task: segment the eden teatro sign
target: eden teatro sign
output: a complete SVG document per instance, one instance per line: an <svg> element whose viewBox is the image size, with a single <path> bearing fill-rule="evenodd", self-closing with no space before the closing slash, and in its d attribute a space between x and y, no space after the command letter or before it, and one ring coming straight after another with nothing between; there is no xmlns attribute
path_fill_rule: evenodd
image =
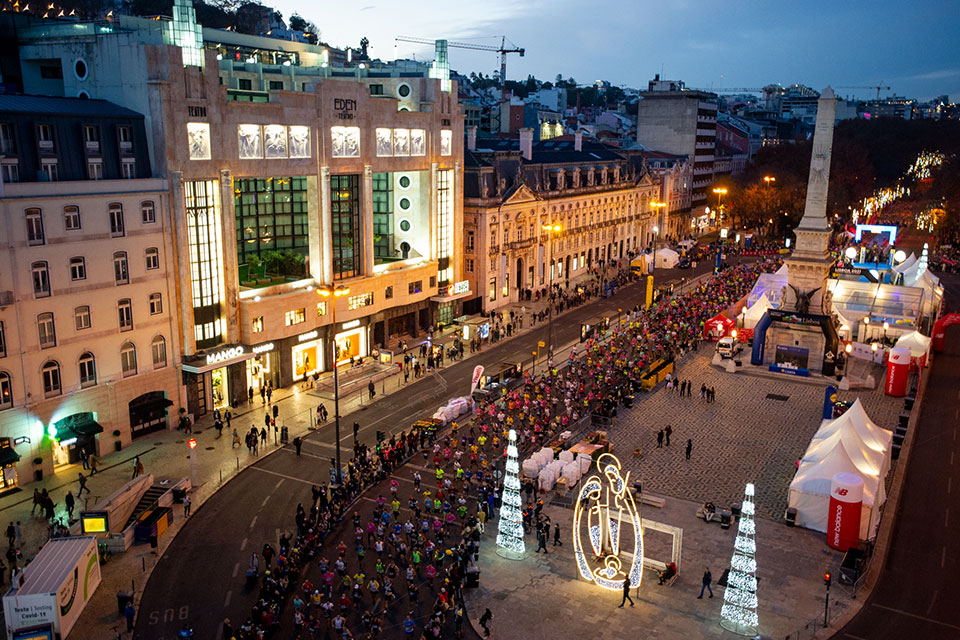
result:
<svg viewBox="0 0 960 640"><path fill-rule="evenodd" d="M357 101L353 99L334 98L334 105L335 117L342 120L351 120L355 118L354 112L357 110Z"/></svg>

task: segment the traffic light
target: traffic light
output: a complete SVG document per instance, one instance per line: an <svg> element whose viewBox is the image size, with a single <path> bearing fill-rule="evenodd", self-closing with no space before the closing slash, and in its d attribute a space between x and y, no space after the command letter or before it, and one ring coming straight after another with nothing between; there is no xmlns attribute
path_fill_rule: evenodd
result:
<svg viewBox="0 0 960 640"><path fill-rule="evenodd" d="M376 433L376 439L378 443L383 442L385 439L385 434L383 431L377 430Z"/></svg>
<svg viewBox="0 0 960 640"><path fill-rule="evenodd" d="M824 584L829 588L831 584L832 576L830 572L826 572L823 577L824 581Z"/></svg>

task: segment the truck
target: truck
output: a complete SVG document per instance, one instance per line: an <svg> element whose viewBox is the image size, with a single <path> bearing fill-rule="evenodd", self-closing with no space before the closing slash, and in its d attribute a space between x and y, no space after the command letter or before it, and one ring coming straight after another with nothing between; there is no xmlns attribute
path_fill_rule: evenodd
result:
<svg viewBox="0 0 960 640"><path fill-rule="evenodd" d="M23 638L50 640L65 639L79 618L82 611L101 582L100 568L96 536L78 536L50 539L28 566L13 579L13 585L4 596L3 603L8 639Z"/></svg>

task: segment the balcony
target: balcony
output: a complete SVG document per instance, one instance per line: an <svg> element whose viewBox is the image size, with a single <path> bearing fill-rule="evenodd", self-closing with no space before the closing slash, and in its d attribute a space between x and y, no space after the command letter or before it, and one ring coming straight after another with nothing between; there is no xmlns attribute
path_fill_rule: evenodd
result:
<svg viewBox="0 0 960 640"><path fill-rule="evenodd" d="M489 254L491 255L498 254L500 251L500 247L497 245L491 245L489 248Z"/></svg>
<svg viewBox="0 0 960 640"><path fill-rule="evenodd" d="M88 154L92 154L99 155L100 151L100 145L99 141L86 141L85 146Z"/></svg>

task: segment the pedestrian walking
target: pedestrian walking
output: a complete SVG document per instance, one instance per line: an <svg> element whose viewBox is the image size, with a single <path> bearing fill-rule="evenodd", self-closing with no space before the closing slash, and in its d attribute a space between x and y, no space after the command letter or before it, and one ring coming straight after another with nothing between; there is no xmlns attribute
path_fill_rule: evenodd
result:
<svg viewBox="0 0 960 640"><path fill-rule="evenodd" d="M95 454L90 454L89 458L90 470L90 477L98 472L97 466L99 461Z"/></svg>
<svg viewBox="0 0 960 640"><path fill-rule="evenodd" d="M537 535L538 543L536 553L539 553L541 549L542 549L546 555L548 552L546 546L546 534L542 528L538 527Z"/></svg>
<svg viewBox="0 0 960 640"><path fill-rule="evenodd" d="M268 382L268 386L266 392L267 402L270 403L272 402L272 395L273 391L272 386Z"/></svg>
<svg viewBox="0 0 960 640"><path fill-rule="evenodd" d="M375 386L372 380L370 380L367 386L369 395L369 399L373 399L375 395L376 391L375 390Z"/></svg>
<svg viewBox="0 0 960 640"><path fill-rule="evenodd" d="M691 457L692 447L692 439L688 439L687 442L685 452L685 457L687 461L689 461Z"/></svg>
<svg viewBox="0 0 960 640"><path fill-rule="evenodd" d="M131 479L135 478L142 474L144 469L141 461L139 455L135 457L134 464L133 474Z"/></svg>
<svg viewBox="0 0 960 640"><path fill-rule="evenodd" d="M672 427L668 424L665 429L664 431L665 437L665 445L669 447L670 445L670 439L672 431Z"/></svg>
<svg viewBox="0 0 960 640"><path fill-rule="evenodd" d="M713 595L711 585L712 579L712 575L708 567L705 567L704 573L702 577L702 585L700 595L699 593L698 599L702 599L704 590L707 590L709 593L709 597L713 599Z"/></svg>
<svg viewBox="0 0 960 640"><path fill-rule="evenodd" d="M35 488L33 498L33 506L31 511L31 515L34 515L35 511L41 506L41 494L39 489Z"/></svg>
<svg viewBox="0 0 960 640"><path fill-rule="evenodd" d="M622 585L622 599L621 603L618 608L622 608L626 602L626 601L630 601L631 608L635 604L630 597L629 593L631 586L629 577L626 577Z"/></svg>
<svg viewBox="0 0 960 640"><path fill-rule="evenodd" d="M274 422L278 417L279 413L279 409L278 405L273 405L272 410L272 415Z"/></svg>
<svg viewBox="0 0 960 640"><path fill-rule="evenodd" d="M484 630L484 636L489 638L490 632L488 626L493 617L493 615L490 609L486 608L479 620L479 623Z"/></svg>
<svg viewBox="0 0 960 640"><path fill-rule="evenodd" d="M11 520L6 530L6 535L8 539L8 546L13 547L15 543L15 537L16 537L14 524Z"/></svg>
<svg viewBox="0 0 960 640"><path fill-rule="evenodd" d="M184 518L189 518L190 517L192 502L190 496L186 493L184 496Z"/></svg>
<svg viewBox="0 0 960 640"><path fill-rule="evenodd" d="M662 428L658 431L657 436L657 448L662 448L663 444L664 436L664 431Z"/></svg>
<svg viewBox="0 0 960 640"><path fill-rule="evenodd" d="M71 491L68 490L68 492L65 497L65 504L68 514L68 520L72 519L72 514L75 507L75 499Z"/></svg>
<svg viewBox="0 0 960 640"><path fill-rule="evenodd" d="M82 473L78 473L79 490L78 491L77 498L81 497L84 490L89 494L90 490L86 485L87 480Z"/></svg>
<svg viewBox="0 0 960 640"><path fill-rule="evenodd" d="M89 456L85 449L81 448L80 452L80 456L83 469L89 469Z"/></svg>
<svg viewBox="0 0 960 640"><path fill-rule="evenodd" d="M22 529L22 525L20 520L17 520L14 527L15 531L15 539L17 547L20 548L23 546Z"/></svg>
<svg viewBox="0 0 960 640"><path fill-rule="evenodd" d="M136 611L132 601L128 601L125 606L123 613L125 619L127 624L127 631L131 633L134 629L134 623Z"/></svg>
<svg viewBox="0 0 960 640"><path fill-rule="evenodd" d="M298 436L293 439L293 443L295 447L297 457L301 456L302 439Z"/></svg>
<svg viewBox="0 0 960 640"><path fill-rule="evenodd" d="M263 404L267 403L266 402L266 389L263 385L260 388L260 395L262 403Z"/></svg>
<svg viewBox="0 0 960 640"><path fill-rule="evenodd" d="M562 546L563 542L560 539L560 527L559 523L555 523L554 528L554 535L553 546Z"/></svg>
<svg viewBox="0 0 960 640"><path fill-rule="evenodd" d="M231 448L238 447L236 446L241 446L241 442L240 437L237 430L233 428L233 439Z"/></svg>

